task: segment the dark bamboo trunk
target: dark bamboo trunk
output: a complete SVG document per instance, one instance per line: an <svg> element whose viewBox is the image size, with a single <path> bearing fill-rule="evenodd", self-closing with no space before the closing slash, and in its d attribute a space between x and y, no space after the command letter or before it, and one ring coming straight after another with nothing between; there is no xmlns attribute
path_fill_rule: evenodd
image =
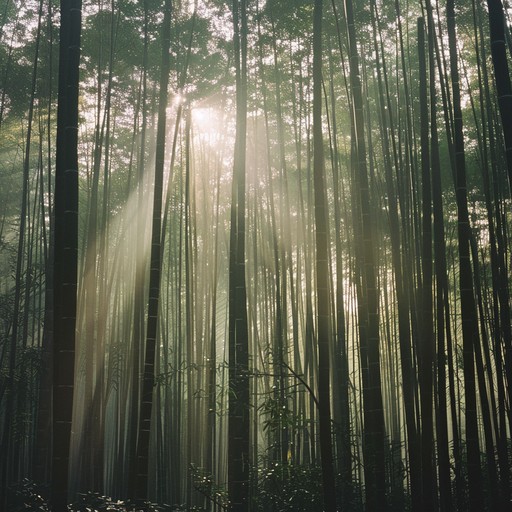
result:
<svg viewBox="0 0 512 512"><path fill-rule="evenodd" d="M246 512L249 508L250 421L249 398L249 340L247 312L247 293L245 279L245 208L247 108L247 8L245 0L233 0L232 8L233 15L236 85L236 133L234 155L230 234L229 279L229 374L228 463L228 490L232 512Z"/></svg>
<svg viewBox="0 0 512 512"><path fill-rule="evenodd" d="M505 32L507 28L505 18L503 5L501 0L487 0L487 4L489 11L489 17L491 48L491 53L494 69L495 81L499 108L502 121L502 126L505 143L505 150L508 173L509 184L512 191L512 124L510 120L512 117L512 88L509 71L508 64ZM506 348L510 351L510 346Z"/></svg>
<svg viewBox="0 0 512 512"><path fill-rule="evenodd" d="M360 352L363 391L364 433L363 447L366 505L367 512L385 510L387 506L384 438L385 434L381 382L379 343L379 309L371 209L370 190L364 129L363 101L359 69L359 62L352 1L348 0L344 3L348 34L350 63L350 79L352 103L351 117L354 140L352 145L354 213L354 231L356 246L356 266L358 294L358 313Z"/></svg>
<svg viewBox="0 0 512 512"><path fill-rule="evenodd" d="M54 333L53 356L53 423L52 512L67 512L69 476L68 472L73 400L75 352L75 335L77 292L78 218L78 96L81 19L81 0L62 0L61 7L59 82L57 121L55 200L54 279Z"/></svg>
<svg viewBox="0 0 512 512"><path fill-rule="evenodd" d="M428 511L433 510L434 502L435 481L433 467L433 372L434 350L432 279L432 200L430 170L429 135L428 101L427 94L427 65L425 51L425 24L422 17L418 21L419 84L421 156L422 196L422 281L423 287L421 301L421 326L422 334L419 351L419 380L420 384L421 408L422 503L423 510Z"/></svg>
<svg viewBox="0 0 512 512"><path fill-rule="evenodd" d="M318 399L320 448L324 502L324 510L328 512L334 512L336 508L335 484L333 466L330 399L330 350L331 340L329 290L328 246L329 242L327 225L328 214L326 202L325 173L322 126L322 22L323 0L316 0L314 5L313 24L313 163L316 259L317 328L318 352Z"/></svg>
<svg viewBox="0 0 512 512"><path fill-rule="evenodd" d="M155 363L161 276L161 228L166 129L166 116L170 62L169 52L170 44L170 25L172 4L171 0L165 0L161 34L162 42L162 55L160 73L159 96L155 162L154 190L151 245L149 294L145 352L142 388L135 464L136 470L136 482L133 491L137 500L143 501L148 498L149 449L153 403L153 392L155 377Z"/></svg>
<svg viewBox="0 0 512 512"><path fill-rule="evenodd" d="M458 252L459 260L459 279L462 321L463 349L465 413L469 498L470 512L476 512L482 510L483 504L482 480L477 415L474 353L475 347L479 345L479 330L473 283L473 279L470 255L470 249L471 227L469 221L463 127L458 67L454 4L453 0L448 0L446 5L450 56L450 69L452 81L454 165L457 211Z"/></svg>
<svg viewBox="0 0 512 512"><path fill-rule="evenodd" d="M439 490L439 507L441 512L449 512L452 507L447 408L446 348L444 294L447 287L446 250L442 197L441 166L439 154L439 144L437 122L437 102L434 25L431 16L428 16L429 82L430 114L430 156L432 192L433 233L434 241L434 263L436 287L435 310L435 316L437 352L435 360L437 365L437 379L435 383L437 387L436 418L436 426Z"/></svg>

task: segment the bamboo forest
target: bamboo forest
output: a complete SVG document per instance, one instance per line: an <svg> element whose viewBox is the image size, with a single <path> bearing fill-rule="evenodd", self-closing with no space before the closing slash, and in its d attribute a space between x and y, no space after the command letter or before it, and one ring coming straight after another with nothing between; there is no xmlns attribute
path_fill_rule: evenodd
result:
<svg viewBox="0 0 512 512"><path fill-rule="evenodd" d="M0 0L0 511L377 512L511 512L512 508L512 4L503 0L59 0Z"/></svg>

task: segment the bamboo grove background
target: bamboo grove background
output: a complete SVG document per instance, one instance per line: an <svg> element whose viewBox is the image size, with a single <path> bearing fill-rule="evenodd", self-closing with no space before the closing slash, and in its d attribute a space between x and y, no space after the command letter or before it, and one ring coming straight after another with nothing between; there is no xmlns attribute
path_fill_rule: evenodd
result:
<svg viewBox="0 0 512 512"><path fill-rule="evenodd" d="M438 1L370 0L320 1L251 0L229 3L217 1L91 0L82 5L78 149L78 274L74 394L69 473L69 500L78 503L88 491L99 502L143 498L180 510L321 510L443 510L509 510L510 504L512 345L510 282L510 194L512 179L510 63L512 47L508 4L499 0ZM0 373L1 501L13 510L29 494L46 496L51 474L51 411L54 271L54 197L59 56L59 6L51 0L0 1ZM147 359L155 361L151 380L147 380Z"/></svg>

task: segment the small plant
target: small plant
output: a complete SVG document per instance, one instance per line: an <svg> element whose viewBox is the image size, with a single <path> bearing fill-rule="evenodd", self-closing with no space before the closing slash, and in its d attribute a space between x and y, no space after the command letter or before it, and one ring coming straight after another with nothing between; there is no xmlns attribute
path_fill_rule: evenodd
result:
<svg viewBox="0 0 512 512"><path fill-rule="evenodd" d="M258 469L258 492L256 497L257 509L261 512L271 510L275 512L318 512L318 504L322 502L321 469L316 466L301 466L290 464L273 463L268 467Z"/></svg>
<svg viewBox="0 0 512 512"><path fill-rule="evenodd" d="M49 512L50 509L44 496L47 494L47 490L28 479L24 479L21 483L11 488L11 498L9 501L9 512Z"/></svg>
<svg viewBox="0 0 512 512"><path fill-rule="evenodd" d="M227 510L229 505L227 491L223 486L216 485L211 474L203 469L197 467L193 465L190 465L190 470L192 477L195 490L202 494L204 496L210 501L218 506L223 510Z"/></svg>
<svg viewBox="0 0 512 512"><path fill-rule="evenodd" d="M112 498L103 496L98 493L90 492L84 493L79 493L76 501L72 504L71 509L74 512L88 512L93 511L97 512L106 511L123 511L127 510L125 502L112 500Z"/></svg>
<svg viewBox="0 0 512 512"><path fill-rule="evenodd" d="M146 501L144 502L137 502L130 500L115 500L110 497L99 495L101 494L90 491L86 493L78 494L78 498L70 507L70 512L101 512L106 511L129 512L174 512L176 509L164 504L160 505Z"/></svg>

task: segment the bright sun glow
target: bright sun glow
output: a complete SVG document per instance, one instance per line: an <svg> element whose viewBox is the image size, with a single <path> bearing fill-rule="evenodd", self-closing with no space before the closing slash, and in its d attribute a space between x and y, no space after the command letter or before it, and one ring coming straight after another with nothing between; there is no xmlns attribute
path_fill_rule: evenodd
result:
<svg viewBox="0 0 512 512"><path fill-rule="evenodd" d="M173 105L177 106L185 102L185 98L186 99L184 95L178 93L174 95L173 101Z"/></svg>
<svg viewBox="0 0 512 512"><path fill-rule="evenodd" d="M217 142L222 136L223 128L220 113L215 109L211 107L200 107L192 109L192 116L193 128L195 135L208 140L211 144Z"/></svg>

